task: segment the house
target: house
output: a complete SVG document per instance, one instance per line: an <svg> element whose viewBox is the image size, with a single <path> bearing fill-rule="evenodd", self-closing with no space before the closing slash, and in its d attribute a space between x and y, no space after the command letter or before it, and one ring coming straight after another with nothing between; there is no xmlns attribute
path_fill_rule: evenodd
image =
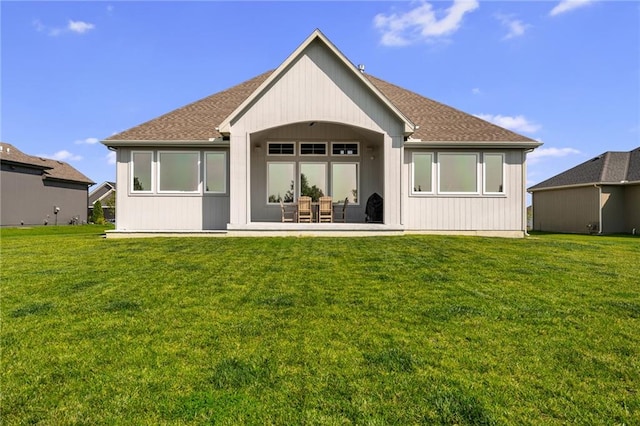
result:
<svg viewBox="0 0 640 426"><path fill-rule="evenodd" d="M365 73L362 66L355 66L317 29L276 69L110 137L101 142L117 153L117 226L112 234L223 231L233 234L337 233L360 232L396 233L415 232L526 236L525 194L526 154L540 143ZM295 205L303 184L319 189L338 203L348 198L347 223L281 223L281 203ZM383 198L382 223L366 223L366 204L374 193Z"/></svg>
<svg viewBox="0 0 640 426"><path fill-rule="evenodd" d="M527 189L532 194L533 216L533 230L540 231L571 233L640 233L640 147L628 152L609 151Z"/></svg>
<svg viewBox="0 0 640 426"><path fill-rule="evenodd" d="M0 225L5 226L55 224L82 223L87 221L87 206L88 188L94 183L80 172L65 162L33 156L25 154L10 144L0 141Z"/></svg>
<svg viewBox="0 0 640 426"><path fill-rule="evenodd" d="M115 208L116 186L116 182L104 182L97 186L89 192L88 201L89 201L88 210L88 217L91 218L93 213L93 209L96 202L100 201L103 212L105 221L115 221Z"/></svg>

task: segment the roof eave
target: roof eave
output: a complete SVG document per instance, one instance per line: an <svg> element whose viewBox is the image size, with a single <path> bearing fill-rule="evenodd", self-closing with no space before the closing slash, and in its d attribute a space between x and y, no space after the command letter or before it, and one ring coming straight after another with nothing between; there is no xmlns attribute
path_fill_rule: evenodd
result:
<svg viewBox="0 0 640 426"><path fill-rule="evenodd" d="M124 147L151 146L157 147L170 146L176 146L187 147L191 146L202 147L214 147L218 146L227 147L229 146L229 141L225 140L221 137L211 138L207 140L104 140L100 142L108 147L115 147L113 148Z"/></svg>
<svg viewBox="0 0 640 426"><path fill-rule="evenodd" d="M407 148L507 148L530 149L534 149L542 145L542 143L535 141L434 141L412 140L404 141L404 146Z"/></svg>

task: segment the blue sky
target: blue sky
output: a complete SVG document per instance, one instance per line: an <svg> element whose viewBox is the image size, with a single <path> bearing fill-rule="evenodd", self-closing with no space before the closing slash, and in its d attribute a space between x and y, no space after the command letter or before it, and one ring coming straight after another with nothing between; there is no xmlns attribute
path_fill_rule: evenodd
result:
<svg viewBox="0 0 640 426"><path fill-rule="evenodd" d="M27 2L1 2L1 109L0 138L28 154L66 160L97 183L115 179L114 156L97 141L277 67L317 27L355 64L366 64L366 72L545 143L529 157L528 187L607 150L627 151L640 146L640 3L631 1L464 1L362 2Z"/></svg>

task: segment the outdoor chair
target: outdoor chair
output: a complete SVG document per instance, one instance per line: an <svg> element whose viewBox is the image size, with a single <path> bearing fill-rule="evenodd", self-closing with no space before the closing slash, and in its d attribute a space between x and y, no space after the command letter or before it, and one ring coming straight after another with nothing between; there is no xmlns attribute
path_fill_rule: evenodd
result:
<svg viewBox="0 0 640 426"><path fill-rule="evenodd" d="M298 222L303 223L301 222L306 222L311 223L313 215L312 216L311 201L311 197L307 196L300 196L298 199Z"/></svg>
<svg viewBox="0 0 640 426"><path fill-rule="evenodd" d="M281 218L282 222L295 222L296 220L296 213L295 206L285 206L285 204L281 201L280 200L281 214Z"/></svg>
<svg viewBox="0 0 640 426"><path fill-rule="evenodd" d="M341 222L346 223L346 216L347 208L349 201L348 197L346 197L343 204L341 206L340 204L336 205L336 210L334 214L334 221L337 222Z"/></svg>
<svg viewBox="0 0 640 426"><path fill-rule="evenodd" d="M333 212L332 197L328 196L323 196L319 198L318 222L333 222Z"/></svg>

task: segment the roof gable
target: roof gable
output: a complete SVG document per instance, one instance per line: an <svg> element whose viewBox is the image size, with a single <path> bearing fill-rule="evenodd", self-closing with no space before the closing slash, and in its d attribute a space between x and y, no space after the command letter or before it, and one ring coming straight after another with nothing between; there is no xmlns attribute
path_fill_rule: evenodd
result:
<svg viewBox="0 0 640 426"><path fill-rule="evenodd" d="M630 182L640 182L640 147L628 152L608 151L542 182L527 189L531 191L561 187L600 184L622 184Z"/></svg>
<svg viewBox="0 0 640 426"><path fill-rule="evenodd" d="M247 110L256 99L264 94L276 80L280 78L297 59L301 57L308 48L315 42L319 42L323 44L347 70L376 96L378 100L388 108L400 121L404 123L404 131L406 135L413 133L415 126L407 116L395 105L374 85L339 51L335 45L328 40L320 30L316 29L275 71L271 73L253 93L248 97L227 117L221 123L218 130L223 134L228 134L232 123L235 119Z"/></svg>

